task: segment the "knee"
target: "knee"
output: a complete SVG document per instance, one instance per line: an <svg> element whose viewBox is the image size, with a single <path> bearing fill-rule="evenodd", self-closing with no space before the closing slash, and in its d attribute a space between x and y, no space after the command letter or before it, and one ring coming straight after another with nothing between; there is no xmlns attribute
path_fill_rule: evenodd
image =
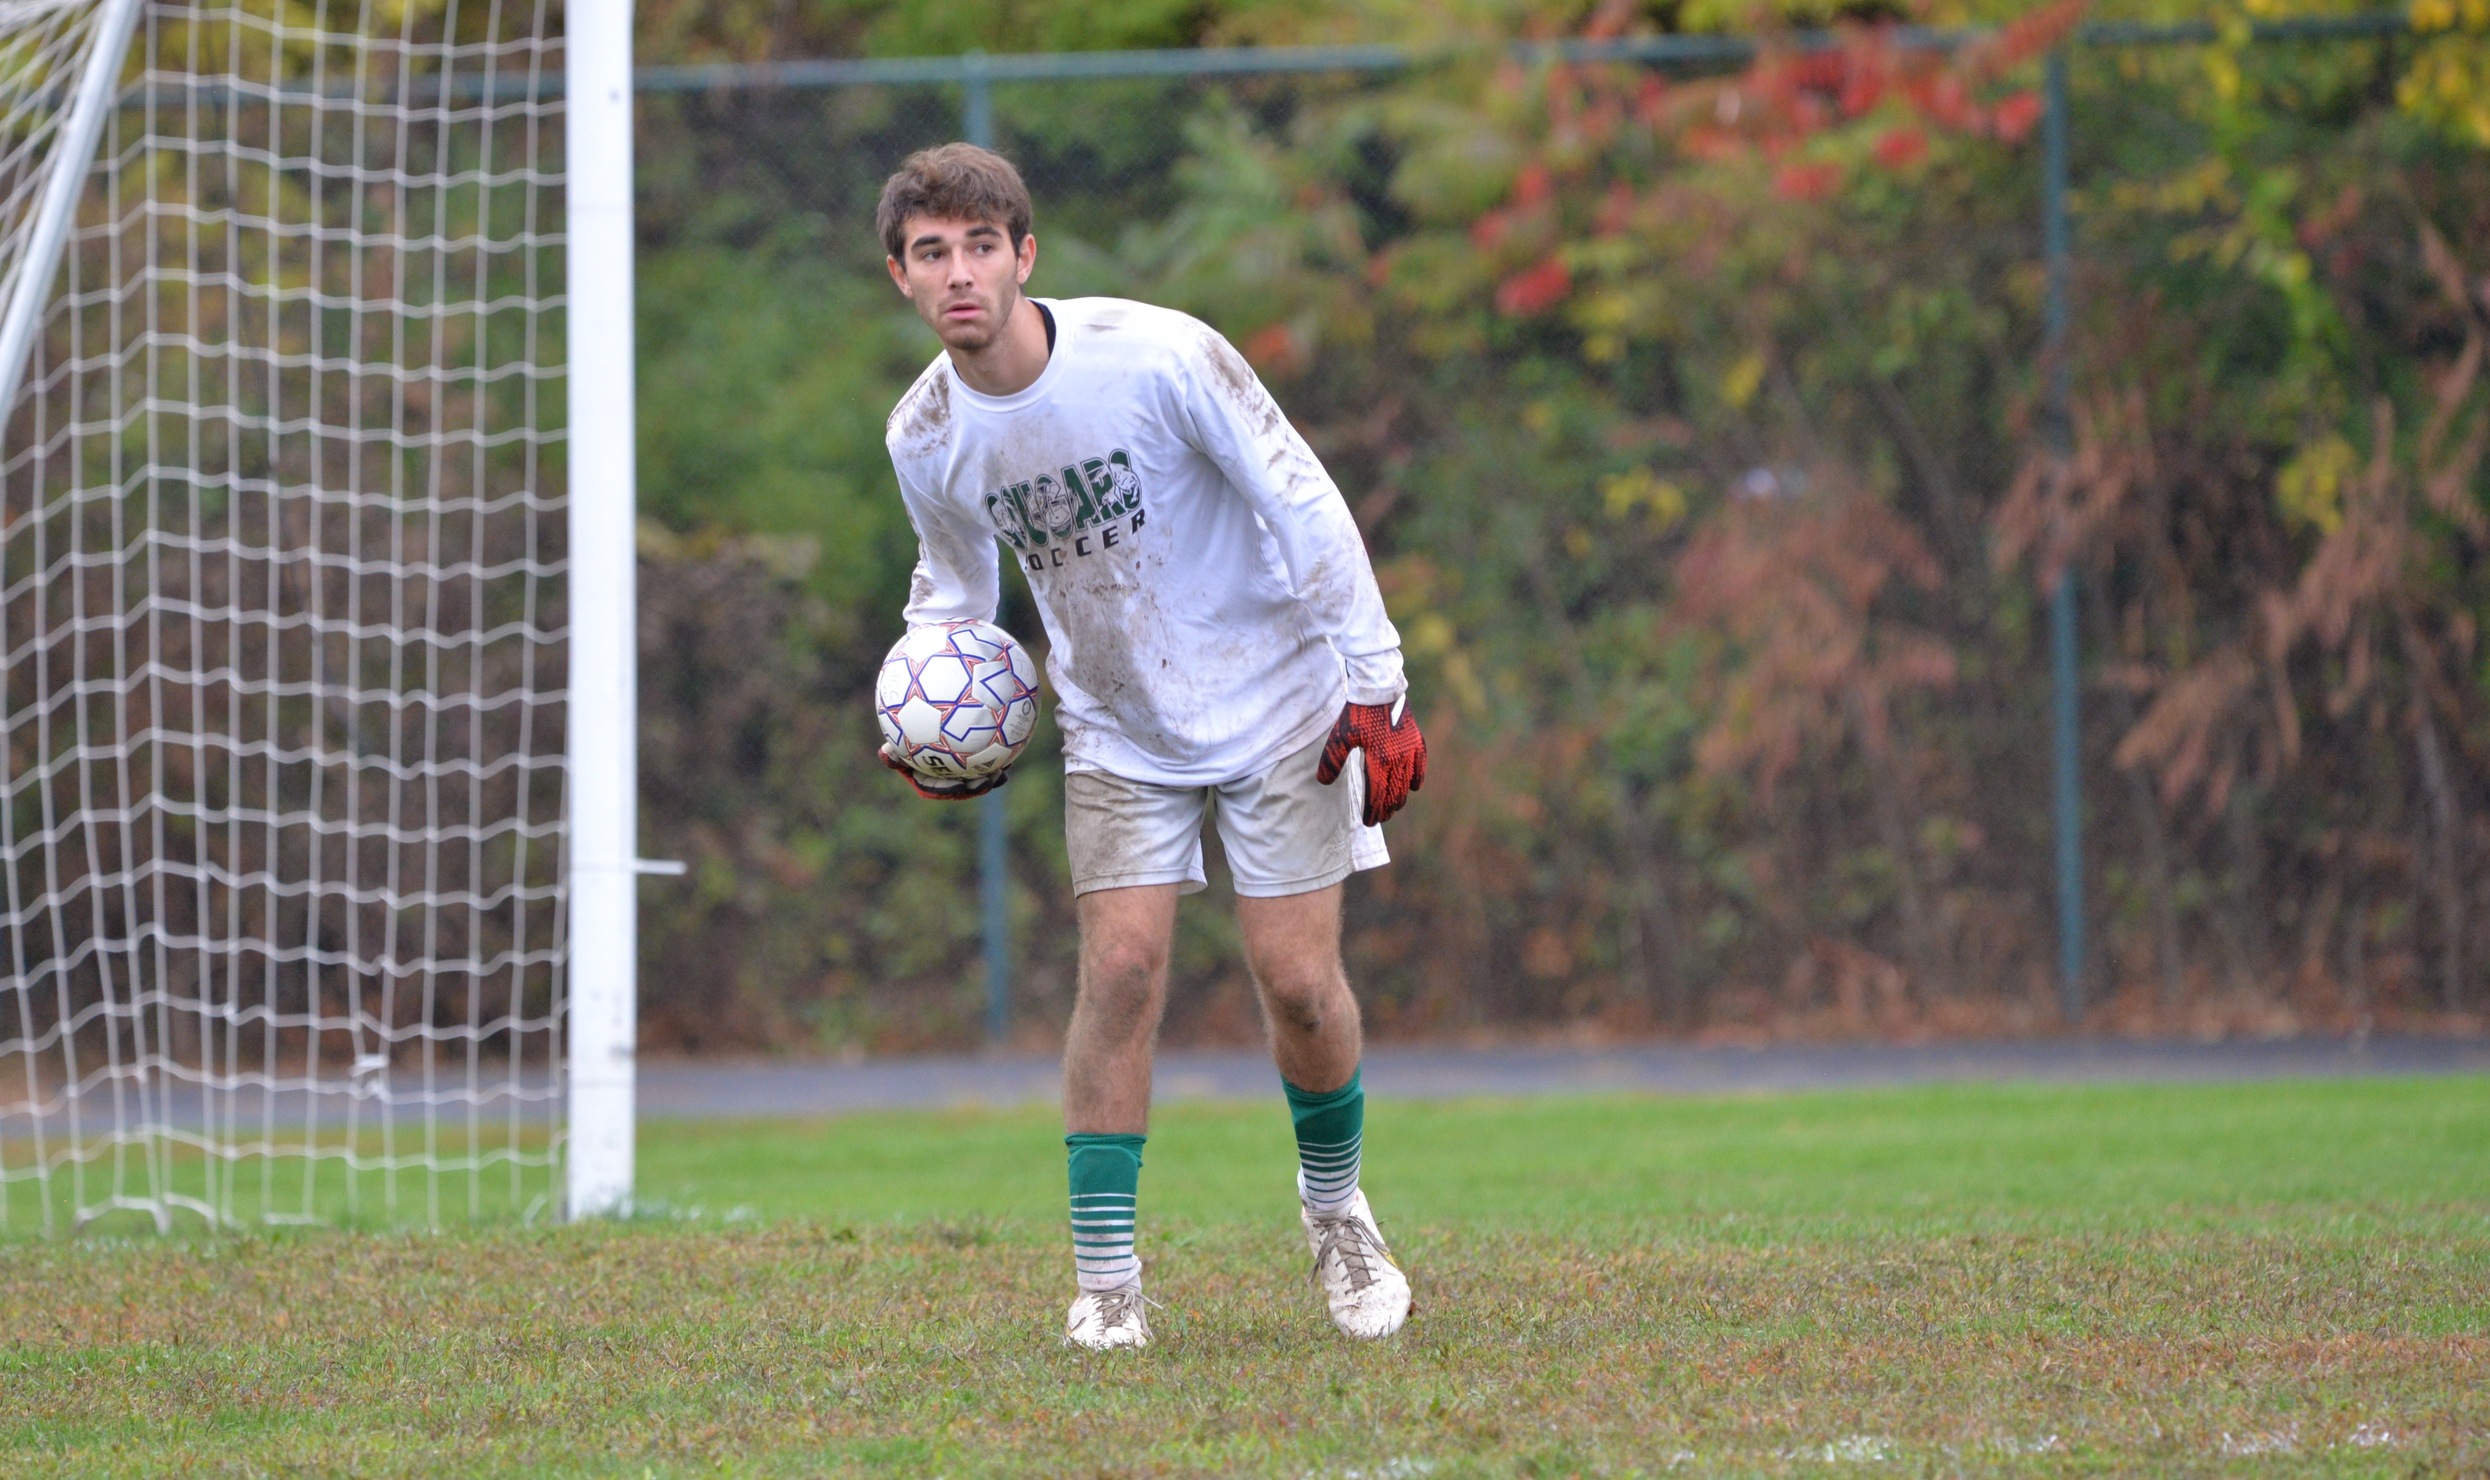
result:
<svg viewBox="0 0 2490 1480"><path fill-rule="evenodd" d="M1095 944L1085 950L1081 985L1084 996L1101 1012L1115 1019L1147 1017L1163 985L1167 954L1146 944L1120 941Z"/></svg>
<svg viewBox="0 0 2490 1480"><path fill-rule="evenodd" d="M1283 1025L1301 1032L1318 1032L1328 1026L1347 998L1345 981L1336 963L1309 961L1263 963L1255 970L1268 1012Z"/></svg>

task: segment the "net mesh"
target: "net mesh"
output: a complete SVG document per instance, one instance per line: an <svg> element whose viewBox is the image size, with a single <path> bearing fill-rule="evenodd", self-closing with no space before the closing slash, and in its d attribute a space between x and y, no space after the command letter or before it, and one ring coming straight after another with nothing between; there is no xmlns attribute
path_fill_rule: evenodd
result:
<svg viewBox="0 0 2490 1480"><path fill-rule="evenodd" d="M125 1209L166 1227L178 1211L225 1223L424 1219L529 1211L548 1202L559 1152L562 896L561 52L558 9L458 0L381 5L149 5L138 20L0 449L0 1227L57 1229ZM96 6L0 3L0 266L22 276L31 199L63 157L60 120Z"/></svg>

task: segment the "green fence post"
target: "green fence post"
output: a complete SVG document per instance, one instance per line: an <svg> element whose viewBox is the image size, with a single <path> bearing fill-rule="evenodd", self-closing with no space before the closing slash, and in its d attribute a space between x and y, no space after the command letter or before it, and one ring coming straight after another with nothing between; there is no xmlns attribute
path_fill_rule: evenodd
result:
<svg viewBox="0 0 2490 1480"><path fill-rule="evenodd" d="M963 84L963 124L965 141L982 148L993 149L993 123L990 69L985 54L980 51L970 51L959 58L961 79Z"/></svg>
<svg viewBox="0 0 2490 1480"><path fill-rule="evenodd" d="M2086 962L2077 644L2076 573L2071 562L2061 570L2049 602L2053 695L2054 816L2061 1012L2069 1024L2080 1022L2086 1003ZM2048 55L2045 75L2043 219L2046 294L2043 354L2044 432L2050 452L2063 460L2071 451L2070 280L2071 255L2067 212L2069 123L2066 51L2063 47Z"/></svg>

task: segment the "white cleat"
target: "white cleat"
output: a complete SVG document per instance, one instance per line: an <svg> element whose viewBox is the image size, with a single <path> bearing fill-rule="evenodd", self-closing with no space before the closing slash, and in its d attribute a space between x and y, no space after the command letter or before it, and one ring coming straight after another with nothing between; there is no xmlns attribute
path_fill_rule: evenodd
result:
<svg viewBox="0 0 2490 1480"><path fill-rule="evenodd" d="M1301 1216L1314 1261L1313 1278L1324 1291L1332 1321L1345 1335L1362 1340L1380 1339L1396 1333L1407 1320L1412 1301L1410 1282L1389 1253L1361 1189L1346 1208L1333 1214L1319 1214L1301 1205Z"/></svg>
<svg viewBox="0 0 2490 1480"><path fill-rule="evenodd" d="M1068 1344L1094 1351L1146 1348L1151 1340L1146 1314L1146 1301L1138 1281L1106 1291L1080 1293L1068 1312L1065 1339Z"/></svg>

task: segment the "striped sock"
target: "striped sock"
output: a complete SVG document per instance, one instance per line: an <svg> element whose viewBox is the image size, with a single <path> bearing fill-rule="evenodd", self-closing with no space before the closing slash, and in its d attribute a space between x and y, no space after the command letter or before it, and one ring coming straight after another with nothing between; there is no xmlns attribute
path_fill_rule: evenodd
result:
<svg viewBox="0 0 2490 1480"><path fill-rule="evenodd" d="M1134 1253L1137 1190L1144 1136L1135 1134L1067 1134L1071 1226L1079 1288L1088 1292L1103 1291L1138 1282L1141 1267Z"/></svg>
<svg viewBox="0 0 2490 1480"><path fill-rule="evenodd" d="M1349 1205L1358 1190L1364 1106L1361 1066L1340 1089L1317 1094L1282 1081L1291 1112L1300 1156L1299 1187L1306 1207L1319 1214L1338 1213Z"/></svg>

